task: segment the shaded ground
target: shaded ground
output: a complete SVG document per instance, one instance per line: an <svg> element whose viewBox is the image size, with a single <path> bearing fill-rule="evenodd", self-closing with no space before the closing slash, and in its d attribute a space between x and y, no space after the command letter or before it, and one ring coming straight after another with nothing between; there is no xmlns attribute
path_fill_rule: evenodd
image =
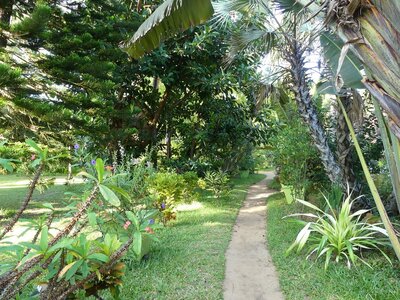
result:
<svg viewBox="0 0 400 300"><path fill-rule="evenodd" d="M224 299L229 300L254 300L258 299L279 300L284 298L280 290L278 278L271 258L266 247L265 231L266 221L266 198L275 192L266 187L267 180L272 179L273 172L266 172L267 177L250 188L243 206L240 210L234 229L232 239L226 254L226 272L224 286Z"/></svg>

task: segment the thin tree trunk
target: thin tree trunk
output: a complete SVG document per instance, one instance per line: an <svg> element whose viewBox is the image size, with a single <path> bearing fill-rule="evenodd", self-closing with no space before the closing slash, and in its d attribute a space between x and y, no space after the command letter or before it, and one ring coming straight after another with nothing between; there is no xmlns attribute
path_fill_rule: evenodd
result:
<svg viewBox="0 0 400 300"><path fill-rule="evenodd" d="M304 64L304 49L299 45L297 41L293 41L290 48L291 53L287 53L287 58L291 66L291 72L293 84L293 90L295 94L295 99L297 103L299 112L304 121L308 126L314 143L319 153L320 158L324 166L326 172L331 182L335 183L342 184L343 172L336 160L333 152L329 146L325 131L318 117L317 110L310 94L310 90L307 81L306 70Z"/></svg>
<svg viewBox="0 0 400 300"><path fill-rule="evenodd" d="M172 156L172 152L171 137L171 131L169 127L169 125L167 130L166 137L166 151L167 157L169 160Z"/></svg>
<svg viewBox="0 0 400 300"><path fill-rule="evenodd" d="M343 182L344 186L348 185L351 190L355 184L355 177L354 172L352 167L351 150L351 141L350 132L346 123L344 115L342 110L339 107L337 110L337 128L336 132L337 150L338 163L343 171ZM345 108L347 113L349 114L352 99L350 94L345 94L347 95L339 96L339 98Z"/></svg>

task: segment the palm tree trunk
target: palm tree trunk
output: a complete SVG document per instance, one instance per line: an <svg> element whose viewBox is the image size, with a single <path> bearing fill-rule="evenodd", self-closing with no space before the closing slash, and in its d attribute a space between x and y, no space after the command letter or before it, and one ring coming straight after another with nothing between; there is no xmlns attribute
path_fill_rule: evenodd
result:
<svg viewBox="0 0 400 300"><path fill-rule="evenodd" d="M355 184L355 177L352 166L351 151L351 141L350 132L346 123L344 115L342 110L339 107L337 110L337 128L336 133L337 151L338 163L343 171L343 184L348 185L351 190ZM348 115L350 113L352 97L348 94L339 97Z"/></svg>
<svg viewBox="0 0 400 300"><path fill-rule="evenodd" d="M326 172L332 183L342 184L343 173L336 159L332 150L330 149L325 131L318 117L317 110L311 96L309 86L307 82L306 70L304 64L304 48L301 47L298 42L294 40L291 45L290 49L286 56L291 66L291 72L293 84L293 89L299 112L302 117L304 122L308 125L313 141L319 153L320 158L324 166Z"/></svg>

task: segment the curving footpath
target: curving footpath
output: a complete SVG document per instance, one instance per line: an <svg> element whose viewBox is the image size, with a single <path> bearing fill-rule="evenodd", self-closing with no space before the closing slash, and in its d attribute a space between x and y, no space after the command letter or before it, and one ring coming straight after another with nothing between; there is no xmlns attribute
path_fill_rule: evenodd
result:
<svg viewBox="0 0 400 300"><path fill-rule="evenodd" d="M266 198L276 192L267 188L266 184L273 176L273 172L265 172L266 178L250 187L245 201L243 206L240 210L233 232L233 236L226 254L226 268L224 286L224 300L283 300L284 298L279 286L279 280L266 245Z"/></svg>

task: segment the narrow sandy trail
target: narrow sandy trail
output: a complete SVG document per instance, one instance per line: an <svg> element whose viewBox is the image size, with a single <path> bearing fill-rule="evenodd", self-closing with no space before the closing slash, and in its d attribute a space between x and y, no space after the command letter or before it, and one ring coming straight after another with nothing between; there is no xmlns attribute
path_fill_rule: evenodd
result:
<svg viewBox="0 0 400 300"><path fill-rule="evenodd" d="M278 278L270 255L266 247L266 239L265 235L266 221L266 198L276 192L267 188L266 184L273 176L273 172L265 172L266 178L250 187L245 201L243 206L240 210L233 232L233 236L226 254L226 269L224 285L224 300L280 300L284 298L279 286Z"/></svg>

